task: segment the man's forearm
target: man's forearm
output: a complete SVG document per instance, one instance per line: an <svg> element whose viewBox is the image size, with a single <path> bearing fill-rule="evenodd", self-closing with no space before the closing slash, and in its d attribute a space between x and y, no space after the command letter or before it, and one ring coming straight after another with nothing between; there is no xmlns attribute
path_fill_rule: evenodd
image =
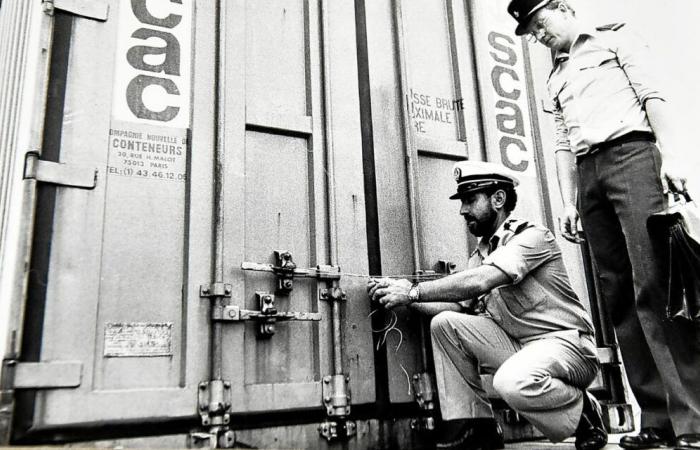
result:
<svg viewBox="0 0 700 450"><path fill-rule="evenodd" d="M416 303L413 303L409 306L413 309L421 313L431 317L445 311L450 311L461 312L462 308L460 304L452 302L439 302L425 303L420 302Z"/></svg>
<svg viewBox="0 0 700 450"><path fill-rule="evenodd" d="M432 281L421 282L419 286L420 292L420 297L419 302L458 302L477 297L489 291L495 287L510 283L510 278L499 269L490 265L484 265L476 268L463 271Z"/></svg>
<svg viewBox="0 0 700 450"><path fill-rule="evenodd" d="M656 98L651 98L645 102L645 108L648 119L657 141L657 145L663 158L667 158L673 156L677 150L678 146L674 141L676 134L673 129L674 125L671 119L668 105L664 100Z"/></svg>
<svg viewBox="0 0 700 450"><path fill-rule="evenodd" d="M576 205L577 191L577 180L575 164L575 157L571 151L558 151L556 154L556 165L559 185L562 199L564 206L571 205Z"/></svg>

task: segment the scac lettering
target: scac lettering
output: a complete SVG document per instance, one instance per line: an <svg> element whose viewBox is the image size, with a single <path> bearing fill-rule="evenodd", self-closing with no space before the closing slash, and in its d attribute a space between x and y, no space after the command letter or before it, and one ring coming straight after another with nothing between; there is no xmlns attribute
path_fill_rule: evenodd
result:
<svg viewBox="0 0 700 450"><path fill-rule="evenodd" d="M134 31L130 37L144 41L158 39L164 42L165 46L141 45L135 45L127 51L126 60L135 69L156 74L162 73L170 76L179 77L181 72L181 60L180 43L175 35L167 31L143 27ZM144 101L144 91L151 86L157 86L166 93L173 96L179 96L180 92L176 83L173 79L150 75L140 74L131 80L127 87L126 94L127 106L137 118L166 122L175 118L181 110L179 106L168 105L164 109L157 111L151 110ZM178 26L182 20L182 16L171 12L164 18L155 17L147 6L147 0L131 0L131 8L134 15L142 24L161 28L172 29ZM152 64L146 61L147 55L163 55L163 62L159 64ZM170 4L182 4L182 0L169 0Z"/></svg>
<svg viewBox="0 0 700 450"><path fill-rule="evenodd" d="M492 31L488 36L488 41L494 51L490 52L491 57L496 63L491 72L491 81L495 92L499 98L494 106L499 112L496 116L497 129L504 134L499 141L500 152L502 163L510 169L524 173L529 167L529 159L528 150L523 140L525 136L525 126L523 114L517 102L521 97L522 91L516 87L520 81L518 74L514 69L518 60L517 54L514 49L515 41L509 36Z"/></svg>

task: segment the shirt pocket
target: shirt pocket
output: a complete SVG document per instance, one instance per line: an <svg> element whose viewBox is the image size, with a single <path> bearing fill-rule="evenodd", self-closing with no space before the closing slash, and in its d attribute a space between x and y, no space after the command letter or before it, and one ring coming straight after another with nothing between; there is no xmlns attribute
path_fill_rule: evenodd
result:
<svg viewBox="0 0 700 450"><path fill-rule="evenodd" d="M611 52L599 52L578 58L576 62L576 66L580 72L591 71L595 71L595 69L602 68L616 64L616 55Z"/></svg>
<svg viewBox="0 0 700 450"><path fill-rule="evenodd" d="M546 301L547 297L545 290L534 279L526 277L523 281L516 286L512 286L500 288L500 292L504 305L513 315L517 317L536 309Z"/></svg>

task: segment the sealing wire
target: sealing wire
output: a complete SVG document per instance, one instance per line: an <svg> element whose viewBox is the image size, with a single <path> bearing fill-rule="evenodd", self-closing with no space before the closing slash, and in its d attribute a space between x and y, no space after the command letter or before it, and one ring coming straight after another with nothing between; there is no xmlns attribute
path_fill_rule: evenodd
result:
<svg viewBox="0 0 700 450"><path fill-rule="evenodd" d="M386 344L389 333L393 331L397 332L399 336L399 341L394 350L397 354L403 342L403 333L397 326L399 320L397 315L394 311L390 310L391 316L389 322L379 329L371 329L373 333L382 333L382 336L377 343L376 351L379 351L380 347ZM404 366L399 361L399 366L405 375L408 389L408 396L412 394L410 377ZM368 318L372 316L379 309L376 309L369 313Z"/></svg>

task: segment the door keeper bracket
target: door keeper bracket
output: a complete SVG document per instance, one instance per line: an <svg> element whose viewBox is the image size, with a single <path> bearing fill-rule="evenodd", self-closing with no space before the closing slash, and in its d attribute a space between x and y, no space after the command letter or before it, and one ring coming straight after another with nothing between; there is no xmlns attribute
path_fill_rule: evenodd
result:
<svg viewBox="0 0 700 450"><path fill-rule="evenodd" d="M49 15L54 15L55 10L62 10L76 15L95 20L104 22L108 19L109 6L107 0L43 0L43 11Z"/></svg>
<svg viewBox="0 0 700 450"><path fill-rule="evenodd" d="M39 159L39 154L35 152L29 152L26 155L23 179L33 179L39 182L47 183L67 187L81 188L90 190L95 188L98 171L97 168L60 163L49 161Z"/></svg>
<svg viewBox="0 0 700 450"><path fill-rule="evenodd" d="M12 360L4 361L3 371L9 371L11 378L9 381L13 389L45 389L76 388L80 386L82 382L82 362L78 361L30 362L19 362Z"/></svg>
<svg viewBox="0 0 700 450"><path fill-rule="evenodd" d="M204 284L200 286L200 297L205 298L219 297L223 297L230 298L232 291L232 285L223 283L214 283L212 284Z"/></svg>

